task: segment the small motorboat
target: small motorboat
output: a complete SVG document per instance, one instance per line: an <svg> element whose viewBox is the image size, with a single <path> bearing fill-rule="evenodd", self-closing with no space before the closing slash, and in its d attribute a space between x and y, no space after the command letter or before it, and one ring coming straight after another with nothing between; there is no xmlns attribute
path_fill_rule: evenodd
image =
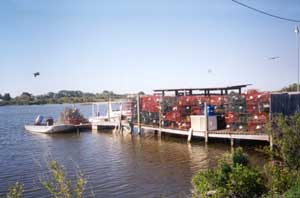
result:
<svg viewBox="0 0 300 198"><path fill-rule="evenodd" d="M50 117L46 119L46 123L43 123L44 118L42 117L44 116L39 115L36 119L34 124L30 125L26 125L24 126L27 131L39 133L55 133L71 131L76 129L75 125L70 124L58 123L54 123L53 118Z"/></svg>
<svg viewBox="0 0 300 198"><path fill-rule="evenodd" d="M44 125L25 125L25 128L27 131L41 133L57 133L70 131L75 130L76 127L74 125L62 124L55 124L50 126Z"/></svg>
<svg viewBox="0 0 300 198"><path fill-rule="evenodd" d="M80 110L74 107L72 108L65 108L65 110L61 113L61 117L59 122L55 123L53 118L49 117L45 120L43 116L39 115L37 117L35 120L34 124L26 125L24 126L27 131L39 133L57 133L71 131L76 131L76 129L81 130L88 129L92 128L90 124L79 111Z"/></svg>

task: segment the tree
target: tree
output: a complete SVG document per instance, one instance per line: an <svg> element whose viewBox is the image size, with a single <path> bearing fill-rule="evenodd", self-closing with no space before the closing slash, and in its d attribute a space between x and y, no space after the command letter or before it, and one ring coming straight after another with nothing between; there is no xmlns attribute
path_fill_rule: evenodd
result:
<svg viewBox="0 0 300 198"><path fill-rule="evenodd" d="M281 89L280 91L287 92L296 92L298 87L296 83L295 83L288 85L288 86Z"/></svg>
<svg viewBox="0 0 300 198"><path fill-rule="evenodd" d="M270 132L271 132L276 146L276 150L275 150L277 157L281 158L284 164L290 168L290 169L294 169L299 170L300 168L300 132L299 134L300 128L300 114L296 113L295 115L289 117L287 116L280 115L278 116L273 118L271 126L272 127Z"/></svg>
<svg viewBox="0 0 300 198"><path fill-rule="evenodd" d="M2 98L2 99L6 101L10 101L11 99L11 97L9 93L5 93Z"/></svg>
<svg viewBox="0 0 300 198"><path fill-rule="evenodd" d="M140 95L144 95L146 94L142 91L139 91L138 94Z"/></svg>
<svg viewBox="0 0 300 198"><path fill-rule="evenodd" d="M27 92L23 92L20 96L20 98L25 99L30 99L32 96L33 95Z"/></svg>

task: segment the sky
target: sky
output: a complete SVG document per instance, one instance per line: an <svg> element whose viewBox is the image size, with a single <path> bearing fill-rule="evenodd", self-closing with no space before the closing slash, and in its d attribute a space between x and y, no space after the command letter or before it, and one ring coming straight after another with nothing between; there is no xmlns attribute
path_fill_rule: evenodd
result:
<svg viewBox="0 0 300 198"><path fill-rule="evenodd" d="M19 95L24 91L36 94L43 94L51 91L56 92L60 90L80 90L94 93L109 90L119 93L134 93L142 90L151 94L153 89L166 88L193 88L219 86L227 86L241 84L253 84L248 88L256 88L262 90L277 90L297 81L297 65L296 36L293 27L298 24L269 17L240 6L229 0L154 0L148 1L130 0L0 0L0 93L9 93L13 96ZM280 16L289 18L300 19L300 2L296 0L239 0L249 5ZM42 74L36 78L32 77L34 72ZM271 56L279 56L279 59L269 60Z"/></svg>

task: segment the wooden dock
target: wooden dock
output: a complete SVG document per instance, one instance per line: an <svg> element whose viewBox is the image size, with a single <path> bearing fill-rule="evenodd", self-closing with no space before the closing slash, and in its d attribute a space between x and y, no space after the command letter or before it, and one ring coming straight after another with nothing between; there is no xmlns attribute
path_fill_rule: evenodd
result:
<svg viewBox="0 0 300 198"><path fill-rule="evenodd" d="M192 137L203 137L205 140L205 142L208 142L208 138L212 138L229 139L231 142L232 147L234 143L234 140L250 140L261 141L270 142L271 146L272 142L269 135L265 133L252 133L248 132L232 131L226 130L206 131L193 131L192 129L188 130L184 130L168 128L163 128L152 126L140 126L141 129L145 130L149 130L156 131L160 133L175 134L180 135L187 136L189 142L190 140L191 142ZM138 125L135 125L136 128L138 128Z"/></svg>
<svg viewBox="0 0 300 198"><path fill-rule="evenodd" d="M222 130L209 130L208 125L208 114L206 104L205 102L204 107L205 111L204 114L206 119L205 123L205 131L199 131L198 127L191 128L190 130L185 130L170 128L166 128L162 126L162 114L160 109L159 116L159 124L156 126L143 125L141 121L140 112L140 97L139 93L136 97L137 103L137 118L136 123L132 123L124 120L121 121L121 117L122 111L119 118L120 119L110 119L110 114L107 119L97 120L92 123L92 130L107 129L115 129L122 132L125 127L129 132L133 132L135 127L137 129L137 133L141 134L142 130L151 130L157 132L157 134L161 135L161 133L182 135L187 137L187 141L191 141L193 137L204 137L206 144L210 138L215 138L226 139L230 140L232 147L234 144L234 140L250 140L270 142L270 146L272 149L273 143L272 138L266 133L260 133L245 131L231 131L226 129Z"/></svg>

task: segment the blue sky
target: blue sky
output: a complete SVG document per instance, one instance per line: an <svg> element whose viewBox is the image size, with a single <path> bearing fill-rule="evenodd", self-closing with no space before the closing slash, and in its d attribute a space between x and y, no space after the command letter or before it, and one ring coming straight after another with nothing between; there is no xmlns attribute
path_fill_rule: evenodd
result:
<svg viewBox="0 0 300 198"><path fill-rule="evenodd" d="M223 86L247 83L253 84L252 88L257 88L263 90L275 90L297 81L296 46L295 42L294 23L284 21L265 16L242 7L229 0L153 0L149 1L133 0L112 0L106 1L94 0L0 0L0 93L8 92L15 96L24 91L39 94L65 89L98 92L109 90L122 93L135 92L143 90L149 93L155 88L171 88L194 87ZM300 3L295 0L239 0L254 7L285 17L300 19ZM279 56L282 58L271 61L267 59L271 56ZM33 78L32 73L38 71L42 74L37 78Z"/></svg>

